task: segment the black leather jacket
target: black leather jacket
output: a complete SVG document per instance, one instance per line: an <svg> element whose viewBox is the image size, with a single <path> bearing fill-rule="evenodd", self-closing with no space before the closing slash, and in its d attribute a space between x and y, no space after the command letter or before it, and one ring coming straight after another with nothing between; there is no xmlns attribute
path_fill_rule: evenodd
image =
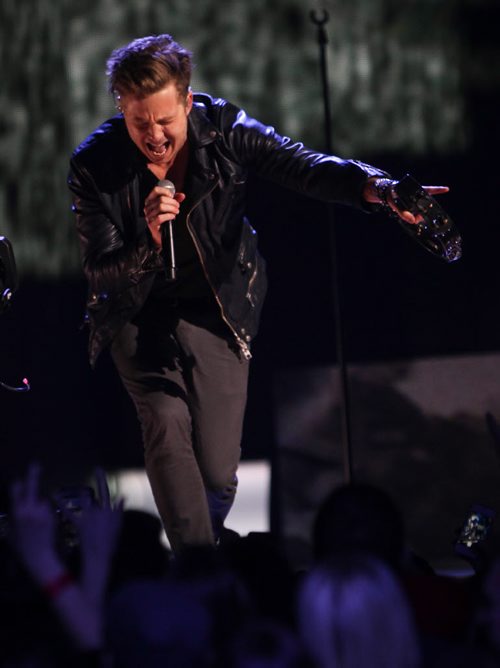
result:
<svg viewBox="0 0 500 668"><path fill-rule="evenodd" d="M250 170L281 185L324 201L335 201L363 208L361 193L367 177L385 173L364 163L343 160L312 151L252 119L243 111L226 101L195 93L193 108L188 118L188 140L193 159L190 163L195 196L186 221L206 276L219 305L222 316L232 331L243 354L250 358L248 345L256 334L266 287L265 264L257 249L257 235L245 217L246 182ZM87 311L90 328L89 351L90 363L94 365L98 355L124 324L135 316L141 308L162 265L147 228L139 195L139 167L145 160L129 137L122 116L118 115L103 123L73 152L68 183L73 196L84 271L89 283Z"/></svg>

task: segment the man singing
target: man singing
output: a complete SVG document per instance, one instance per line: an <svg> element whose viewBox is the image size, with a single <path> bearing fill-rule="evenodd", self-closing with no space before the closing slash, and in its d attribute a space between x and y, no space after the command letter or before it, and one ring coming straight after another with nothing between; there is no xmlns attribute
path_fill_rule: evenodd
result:
<svg viewBox="0 0 500 668"><path fill-rule="evenodd" d="M266 288L265 265L257 249L257 235L245 217L246 182L251 172L287 188L326 202L339 202L370 211L370 204L382 203L408 222L416 222L411 212L397 210L391 183L385 172L365 164L315 152L265 126L229 102L190 91L191 54L166 34L137 39L112 53L107 64L109 86L119 112L89 135L72 155L69 177L85 274L89 284L87 310L90 327L89 354L92 367L103 348L109 347L116 369L134 403L142 430L146 472L172 549L178 553L183 547L216 544L235 496L243 419L245 408L251 343L256 334ZM425 187L429 194L447 192L447 187Z"/></svg>

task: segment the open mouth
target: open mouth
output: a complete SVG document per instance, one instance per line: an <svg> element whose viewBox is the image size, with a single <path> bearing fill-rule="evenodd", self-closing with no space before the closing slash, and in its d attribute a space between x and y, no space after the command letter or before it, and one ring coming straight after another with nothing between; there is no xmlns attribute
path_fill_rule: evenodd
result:
<svg viewBox="0 0 500 668"><path fill-rule="evenodd" d="M151 154L153 154L155 157L160 158L164 156L167 150L167 149L169 142L165 142L165 143L159 145L155 145L151 143L147 142L146 143L147 147Z"/></svg>

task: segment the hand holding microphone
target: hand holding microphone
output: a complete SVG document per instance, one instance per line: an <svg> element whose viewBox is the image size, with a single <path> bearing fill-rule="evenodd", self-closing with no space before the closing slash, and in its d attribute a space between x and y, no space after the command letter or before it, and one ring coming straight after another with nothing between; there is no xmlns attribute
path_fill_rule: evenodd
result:
<svg viewBox="0 0 500 668"><path fill-rule="evenodd" d="M161 246L167 280L176 280L176 268L175 253L173 231L173 220L179 211L179 205L186 197L181 193L176 193L174 184L170 180L162 179L157 185L146 199L145 204L144 211L147 223L156 245ZM168 194L168 198L164 197L158 192L157 188L164 189Z"/></svg>

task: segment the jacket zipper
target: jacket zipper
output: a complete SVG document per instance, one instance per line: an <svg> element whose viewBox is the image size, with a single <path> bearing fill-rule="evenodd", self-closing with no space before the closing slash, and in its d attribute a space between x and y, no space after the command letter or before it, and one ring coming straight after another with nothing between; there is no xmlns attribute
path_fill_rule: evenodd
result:
<svg viewBox="0 0 500 668"><path fill-rule="evenodd" d="M248 288L246 296L250 303L252 307L256 307L252 296L252 288L255 281L258 273L257 260L255 260L255 267L252 275L248 284Z"/></svg>
<svg viewBox="0 0 500 668"><path fill-rule="evenodd" d="M221 316L232 332L240 349L241 353L246 360L250 360L252 357L248 344L242 339L226 317L223 306L219 298L215 289L212 284L207 271L200 248L190 223L190 216L193 210L215 189L217 184L215 183L211 189L200 199L192 206L186 217L186 224L190 235L192 239L203 269L205 276L219 307L221 314Z"/></svg>

